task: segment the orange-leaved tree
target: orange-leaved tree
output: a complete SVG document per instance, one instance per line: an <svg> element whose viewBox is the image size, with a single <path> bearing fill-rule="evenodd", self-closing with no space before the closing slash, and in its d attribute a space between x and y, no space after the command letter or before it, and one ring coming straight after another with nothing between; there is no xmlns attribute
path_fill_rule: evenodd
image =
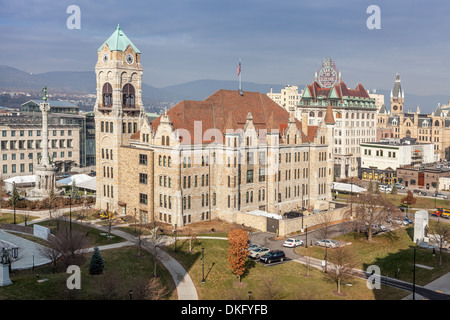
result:
<svg viewBox="0 0 450 320"><path fill-rule="evenodd" d="M227 262L228 267L239 277L239 281L241 281L241 277L244 273L246 269L246 263L247 257L249 253L248 248L248 242L249 238L247 232L241 229L234 229L229 233L228 237L228 241L230 245L228 249Z"/></svg>

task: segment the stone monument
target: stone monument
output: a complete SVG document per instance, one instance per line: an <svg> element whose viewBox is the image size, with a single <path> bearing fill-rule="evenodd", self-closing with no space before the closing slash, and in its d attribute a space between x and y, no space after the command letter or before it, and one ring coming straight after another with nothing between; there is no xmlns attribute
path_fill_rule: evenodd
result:
<svg viewBox="0 0 450 320"><path fill-rule="evenodd" d="M11 262L10 261L9 255L6 249L2 247L0 266L0 286L6 286L12 284L12 282L9 277L9 266Z"/></svg>
<svg viewBox="0 0 450 320"><path fill-rule="evenodd" d="M36 179L35 184L35 188L29 192L28 191L29 196L36 197L45 197L49 196L52 189L55 194L57 193L56 186L56 173L57 169L53 162L49 157L48 148L48 113L50 110L50 105L47 101L47 89L45 86L42 91L44 92L43 102L40 105L40 109L42 113L42 156L36 167L35 174Z"/></svg>
<svg viewBox="0 0 450 320"><path fill-rule="evenodd" d="M416 244L423 246L428 246L429 239L427 234L429 226L429 215L427 211L425 210L419 210L415 213L414 230L414 239L413 239Z"/></svg>

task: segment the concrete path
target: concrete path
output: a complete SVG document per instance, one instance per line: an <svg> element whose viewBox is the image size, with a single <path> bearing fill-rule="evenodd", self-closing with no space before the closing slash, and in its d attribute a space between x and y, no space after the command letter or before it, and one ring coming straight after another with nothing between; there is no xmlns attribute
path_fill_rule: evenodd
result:
<svg viewBox="0 0 450 320"><path fill-rule="evenodd" d="M437 292L442 293L449 295L450 295L450 273L447 273L439 278L424 286L426 288ZM415 293L415 299L418 300L424 300L427 298L425 298L419 294ZM402 300L412 300L413 298L413 294L411 294L406 297Z"/></svg>
<svg viewBox="0 0 450 320"><path fill-rule="evenodd" d="M165 267L170 273L175 283L178 297L179 300L198 300L198 294L194 283L188 273L178 261L161 249L156 246L156 251L147 248ZM34 257L34 266L50 263L51 261L37 254L39 245L33 242L0 230L0 239L16 244L23 256L18 260L12 263L12 269L24 269L33 267L33 255ZM112 228L111 233L123 238L128 241L104 246L99 246L99 250L105 250L125 246L130 246L135 244L135 237L128 233ZM39 212L33 212L29 214L40 218L26 223L29 225L49 218L48 210ZM108 232L107 227L84 221L83 224ZM171 242L172 237L165 237L166 244ZM60 212L69 212L70 208L64 208ZM71 210L77 210L73 206ZM20 213L16 209L16 214ZM74 219L73 223L78 223ZM2 210L5 212L11 210Z"/></svg>

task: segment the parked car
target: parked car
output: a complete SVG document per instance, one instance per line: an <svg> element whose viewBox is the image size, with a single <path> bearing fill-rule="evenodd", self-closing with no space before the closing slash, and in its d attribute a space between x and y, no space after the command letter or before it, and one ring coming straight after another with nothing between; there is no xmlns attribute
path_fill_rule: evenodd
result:
<svg viewBox="0 0 450 320"><path fill-rule="evenodd" d="M434 193L434 194L433 196L437 198L448 199L448 196L444 195L446 194L440 193Z"/></svg>
<svg viewBox="0 0 450 320"><path fill-rule="evenodd" d="M413 191L413 195L414 194L421 196L426 196L427 194L427 193L423 191L418 189L414 189Z"/></svg>
<svg viewBox="0 0 450 320"><path fill-rule="evenodd" d="M316 246L321 246L333 248L337 247L337 242L333 240L329 239L325 239L317 241L315 243Z"/></svg>
<svg viewBox="0 0 450 320"><path fill-rule="evenodd" d="M413 223L412 220L408 219L410 218L404 217L403 222L405 225L412 224Z"/></svg>
<svg viewBox="0 0 450 320"><path fill-rule="evenodd" d="M291 219L299 217L300 217L304 214L302 212L292 211L285 213L284 216L286 218Z"/></svg>
<svg viewBox="0 0 450 320"><path fill-rule="evenodd" d="M283 246L288 247L295 247L303 245L305 243L302 240L293 238L288 238L283 244Z"/></svg>
<svg viewBox="0 0 450 320"><path fill-rule="evenodd" d="M261 247L260 245L256 244L250 244L248 248L248 251L251 251Z"/></svg>
<svg viewBox="0 0 450 320"><path fill-rule="evenodd" d="M270 264L270 263L278 261L284 261L286 258L284 251L280 250L273 250L275 251L271 251L264 255L260 257L260 261Z"/></svg>
<svg viewBox="0 0 450 320"><path fill-rule="evenodd" d="M380 185L379 188L380 191L385 192L392 192L392 188L390 186L384 185Z"/></svg>
<svg viewBox="0 0 450 320"><path fill-rule="evenodd" d="M270 252L270 249L266 247L258 247L260 248L256 248L250 251L249 256L252 258L258 259L262 256Z"/></svg>
<svg viewBox="0 0 450 320"><path fill-rule="evenodd" d="M396 188L400 190L405 189L405 188L402 184L398 183L396 183Z"/></svg>

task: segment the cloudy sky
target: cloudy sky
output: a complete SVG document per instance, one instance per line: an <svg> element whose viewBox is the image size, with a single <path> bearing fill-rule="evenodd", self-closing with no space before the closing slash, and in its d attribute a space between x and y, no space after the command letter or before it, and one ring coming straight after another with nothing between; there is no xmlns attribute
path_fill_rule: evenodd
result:
<svg viewBox="0 0 450 320"><path fill-rule="evenodd" d="M334 60L346 83L350 88L361 82L367 89L392 89L395 73L400 73L404 91L420 95L450 94L450 2L445 0L417 1L316 0L312 1L288 0L281 1L253 0L176 0L118 1L114 0L84 1L74 0L44 1L0 0L0 63L32 73L52 71L94 71L98 48L115 30L118 24L141 52L141 61L144 68L144 82L155 87L162 87L202 79L237 80L236 69L240 58L242 62L242 81L277 84L310 84L324 57L330 57ZM66 12L69 5L77 5L80 9L81 29L67 29L67 21L71 14ZM368 29L366 23L371 14L366 11L370 5L376 5L381 9L380 29Z"/></svg>

